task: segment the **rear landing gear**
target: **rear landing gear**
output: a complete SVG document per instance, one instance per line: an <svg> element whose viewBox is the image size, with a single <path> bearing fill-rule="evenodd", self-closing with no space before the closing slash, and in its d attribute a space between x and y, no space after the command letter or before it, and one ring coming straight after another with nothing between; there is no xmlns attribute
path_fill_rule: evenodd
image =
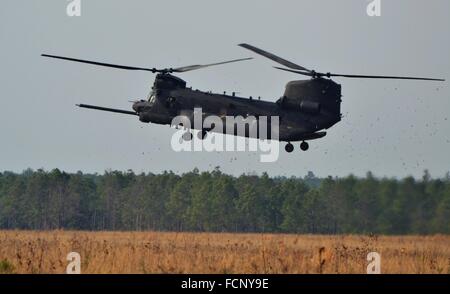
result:
<svg viewBox="0 0 450 294"><path fill-rule="evenodd" d="M289 153L293 152L294 148L293 144L290 143L290 142L285 145L285 151ZM309 148L309 144L305 141L303 141L300 145L300 149L303 151L307 151Z"/></svg>
<svg viewBox="0 0 450 294"><path fill-rule="evenodd" d="M300 149L303 151L307 151L309 148L309 144L305 141L303 141L300 145Z"/></svg>
<svg viewBox="0 0 450 294"><path fill-rule="evenodd" d="M290 143L288 143L287 145L286 143L285 150L286 152L290 153L294 150L294 146Z"/></svg>

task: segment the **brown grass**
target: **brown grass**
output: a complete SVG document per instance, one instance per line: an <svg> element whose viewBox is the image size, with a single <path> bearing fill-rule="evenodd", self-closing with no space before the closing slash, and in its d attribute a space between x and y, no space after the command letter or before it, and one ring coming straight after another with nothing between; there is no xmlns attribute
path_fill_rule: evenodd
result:
<svg viewBox="0 0 450 294"><path fill-rule="evenodd" d="M39 232L19 231L0 231L0 273L64 273L67 265L66 257L69 252L74 251L81 253L81 273L366 273L367 262L366 257L369 252L374 251L381 253L381 273L429 273L450 274L450 236L364 236L334 236L212 233L170 233L148 232L82 232L60 231Z"/></svg>

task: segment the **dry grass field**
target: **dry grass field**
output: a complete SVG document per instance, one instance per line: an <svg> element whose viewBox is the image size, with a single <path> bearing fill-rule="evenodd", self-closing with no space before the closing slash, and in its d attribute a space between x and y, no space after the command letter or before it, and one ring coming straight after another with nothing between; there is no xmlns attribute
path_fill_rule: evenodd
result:
<svg viewBox="0 0 450 294"><path fill-rule="evenodd" d="M69 252L75 251L81 254L81 273L366 273L367 262L366 257L369 252L375 251L381 254L381 273L429 273L450 274L450 236L393 236L328 236L306 235L203 233L118 232L82 232L60 231L37 232L21 231L0 231L0 273L64 273L68 262L65 258Z"/></svg>

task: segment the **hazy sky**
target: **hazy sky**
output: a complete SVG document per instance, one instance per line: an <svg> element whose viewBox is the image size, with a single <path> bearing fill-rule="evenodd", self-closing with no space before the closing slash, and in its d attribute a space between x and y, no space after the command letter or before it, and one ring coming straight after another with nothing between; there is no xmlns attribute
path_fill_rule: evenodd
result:
<svg viewBox="0 0 450 294"><path fill-rule="evenodd" d="M450 168L450 16L450 0L382 0L381 17L369 17L366 13L367 0L219 1L81 0L83 14L79 17L67 17L65 0L2 0L0 11L0 170L22 171L27 168L58 168L68 171L102 172L107 169L159 172L163 170L182 172L194 169L209 170L219 165L224 172L235 174L266 171L271 175L303 176L310 169L320 176L357 174L364 175L369 169L379 176L421 176L423 170L428 168L434 177L443 176ZM195 88L217 92L236 91L243 96L259 96L272 102L282 96L286 82L304 77L273 69L273 62L237 46L241 41L253 44L309 68L342 73L427 76L447 78L446 82L335 79L343 86L342 122L330 129L326 138L310 142L309 152L300 152L297 143L295 152L288 154L283 151L276 163L259 163L259 153L175 153L170 147L170 139L174 131L166 126L139 123L137 117L79 109L74 104L85 103L127 109L131 107L129 101L146 97L155 75L145 72L132 72L41 58L41 52L143 67L169 67L211 62L244 57L256 57L250 61L190 72L179 75Z"/></svg>

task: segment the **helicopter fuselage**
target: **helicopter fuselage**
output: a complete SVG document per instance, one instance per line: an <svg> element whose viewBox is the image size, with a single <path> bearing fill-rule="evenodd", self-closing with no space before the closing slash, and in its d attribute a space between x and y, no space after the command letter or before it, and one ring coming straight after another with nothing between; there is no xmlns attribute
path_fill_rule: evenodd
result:
<svg viewBox="0 0 450 294"><path fill-rule="evenodd" d="M191 121L190 128L209 131L195 125L193 121L194 109L201 108L202 116L214 115L222 118L229 117L255 117L257 120L262 117L278 117L279 127L278 140L291 142L311 140L323 137L326 133L320 131L331 127L341 120L340 107L341 98L340 91L340 86L331 80L322 78L294 81L287 83L284 95L276 103L253 98L237 97L234 93L230 95L205 92L186 87L186 82L178 77L168 74L157 74L154 84L148 99L135 102L133 107L142 122L161 124L172 124L173 119L178 116L186 116ZM253 137L246 130L245 137ZM224 128L221 133L231 134ZM239 135L235 129L231 135Z"/></svg>

